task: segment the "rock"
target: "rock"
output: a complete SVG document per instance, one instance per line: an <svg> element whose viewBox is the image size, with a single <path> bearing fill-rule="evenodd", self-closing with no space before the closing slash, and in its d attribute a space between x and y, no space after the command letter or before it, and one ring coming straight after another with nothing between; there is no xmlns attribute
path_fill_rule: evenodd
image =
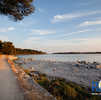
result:
<svg viewBox="0 0 101 100"><path fill-rule="evenodd" d="M87 62L85 61L77 61L78 64L87 64Z"/></svg>
<svg viewBox="0 0 101 100"><path fill-rule="evenodd" d="M96 68L101 69L101 65L97 65Z"/></svg>
<svg viewBox="0 0 101 100"><path fill-rule="evenodd" d="M11 60L17 60L18 58L19 57L9 55L8 58Z"/></svg>
<svg viewBox="0 0 101 100"><path fill-rule="evenodd" d="M34 67L30 67L29 70L30 72L34 72L35 71Z"/></svg>
<svg viewBox="0 0 101 100"><path fill-rule="evenodd" d="M30 84L30 81L26 79L24 79L20 82L23 82L21 83L23 87L23 88L29 91L31 91L33 86L34 85Z"/></svg>
<svg viewBox="0 0 101 100"><path fill-rule="evenodd" d="M75 64L76 67L79 67L79 64Z"/></svg>
<svg viewBox="0 0 101 100"><path fill-rule="evenodd" d="M85 61L81 61L81 64L87 64L87 62Z"/></svg>

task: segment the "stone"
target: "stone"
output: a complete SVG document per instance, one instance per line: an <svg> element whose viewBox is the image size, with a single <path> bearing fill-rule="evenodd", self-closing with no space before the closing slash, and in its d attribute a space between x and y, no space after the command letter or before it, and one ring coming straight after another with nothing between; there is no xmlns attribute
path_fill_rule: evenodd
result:
<svg viewBox="0 0 101 100"><path fill-rule="evenodd" d="M101 69L101 65L97 65L96 68Z"/></svg>

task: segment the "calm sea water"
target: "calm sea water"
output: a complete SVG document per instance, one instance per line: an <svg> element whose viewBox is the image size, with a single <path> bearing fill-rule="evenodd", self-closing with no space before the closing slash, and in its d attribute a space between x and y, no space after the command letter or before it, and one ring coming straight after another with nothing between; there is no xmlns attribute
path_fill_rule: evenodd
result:
<svg viewBox="0 0 101 100"><path fill-rule="evenodd" d="M75 62L79 60L81 61L94 62L94 61L99 62L101 63L101 54L48 54L46 55L30 55L18 56L21 58L27 58L25 59L30 58L32 58L34 60L49 61L53 61L62 62Z"/></svg>

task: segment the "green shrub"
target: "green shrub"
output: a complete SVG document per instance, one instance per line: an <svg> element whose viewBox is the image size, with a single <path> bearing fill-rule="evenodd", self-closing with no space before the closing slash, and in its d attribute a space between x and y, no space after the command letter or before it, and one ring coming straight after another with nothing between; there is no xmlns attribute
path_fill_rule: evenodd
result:
<svg viewBox="0 0 101 100"><path fill-rule="evenodd" d="M81 86L72 82L67 82L65 79L57 78L54 80L50 80L47 78L49 77L44 74L42 74L40 73L38 77L40 78L35 81L38 83L43 87L55 97L58 99L56 100L101 100L101 97L99 96L93 96L90 94L89 94L88 90ZM24 71L28 73L28 71L26 70Z"/></svg>

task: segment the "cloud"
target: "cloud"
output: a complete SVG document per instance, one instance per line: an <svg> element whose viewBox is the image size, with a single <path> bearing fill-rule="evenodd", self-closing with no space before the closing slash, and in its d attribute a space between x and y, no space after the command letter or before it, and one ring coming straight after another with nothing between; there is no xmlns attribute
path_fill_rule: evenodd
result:
<svg viewBox="0 0 101 100"><path fill-rule="evenodd" d="M40 41L41 37L29 37L25 40L24 41L24 42L29 43L33 42L31 41L37 42L35 41Z"/></svg>
<svg viewBox="0 0 101 100"><path fill-rule="evenodd" d="M0 32L6 32L15 30L15 28L13 27L9 27L7 28L0 28Z"/></svg>
<svg viewBox="0 0 101 100"><path fill-rule="evenodd" d="M80 27L85 26L96 25L100 25L101 24L101 20L98 20L94 21L86 21L82 23L79 25Z"/></svg>
<svg viewBox="0 0 101 100"><path fill-rule="evenodd" d="M97 30L89 29L85 29L83 30L79 30L67 33L62 34L62 35L59 36L62 38L67 38L67 36L71 36L74 35L87 33L93 31L101 31L101 29L95 29Z"/></svg>
<svg viewBox="0 0 101 100"><path fill-rule="evenodd" d="M43 36L31 36L27 37L24 41L23 39L23 43L22 43L18 46L25 48L29 48L33 49L40 50L48 52L62 52L77 51L101 51L101 47L99 46L101 43L101 39L100 37L90 38L77 38L79 37L72 38L68 38L69 35L83 34L87 32L96 31L101 31L101 29L86 29L84 30L76 30L78 31L68 33L61 36L61 38L47 38ZM64 38L65 36L65 40ZM66 39L67 38L69 39Z"/></svg>
<svg viewBox="0 0 101 100"><path fill-rule="evenodd" d="M76 53L76 51L80 52L78 51L101 51L101 47L99 46L101 43L101 38L97 37L93 38L77 38L73 39L75 38L65 40L61 39L57 39L57 40L55 39L51 40L53 39L49 40L51 39L47 39L36 37L28 37L25 41L24 39L23 45L21 47L27 48L38 49L36 50L41 50L49 52L67 52L72 51L70 52L75 51Z"/></svg>
<svg viewBox="0 0 101 100"><path fill-rule="evenodd" d="M15 28L13 27L8 27L8 30L11 31L15 30Z"/></svg>
<svg viewBox="0 0 101 100"><path fill-rule="evenodd" d="M42 37L28 37L24 40L23 41L20 45L19 43L19 47L24 48L30 49L29 48L33 49L37 49L38 47L38 50L41 50L39 48L41 48L41 46L40 46L42 42Z"/></svg>
<svg viewBox="0 0 101 100"><path fill-rule="evenodd" d="M94 33L98 32L96 33L101 32L101 29L99 28L95 28L97 29L88 29L73 31L75 32L66 33L61 36L60 37L64 39L65 39L69 36L76 35L80 36L78 35L82 34L90 34L92 31L93 33L96 32Z"/></svg>
<svg viewBox="0 0 101 100"><path fill-rule="evenodd" d="M68 20L71 20L75 18L85 17L88 16L101 13L101 11L91 11L93 12L81 13L77 13L65 14L61 15L61 14L54 16L52 20L52 23L61 22Z"/></svg>
<svg viewBox="0 0 101 100"><path fill-rule="evenodd" d="M31 34L29 35L35 35L33 34L38 35L45 35L57 33L55 31L51 30L43 30L37 29L33 29Z"/></svg>
<svg viewBox="0 0 101 100"><path fill-rule="evenodd" d="M93 30L87 29L86 30L82 30L74 32L73 32L66 34L66 36L78 34L86 32L89 32Z"/></svg>

